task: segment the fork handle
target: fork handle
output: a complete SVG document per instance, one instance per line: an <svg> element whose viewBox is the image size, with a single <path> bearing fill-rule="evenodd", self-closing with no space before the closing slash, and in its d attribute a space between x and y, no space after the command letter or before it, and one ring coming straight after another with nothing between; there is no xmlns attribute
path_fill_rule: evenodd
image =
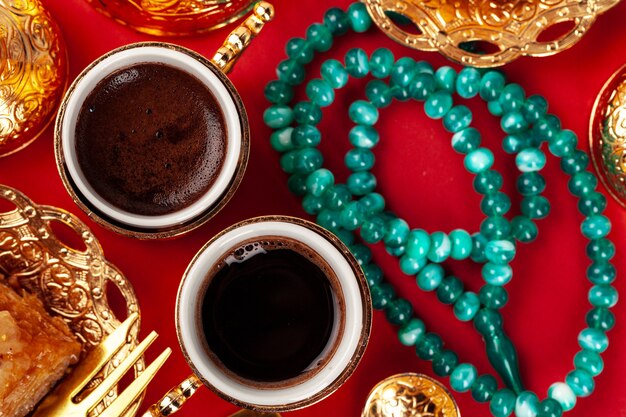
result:
<svg viewBox="0 0 626 417"><path fill-rule="evenodd" d="M142 417L166 417L180 410L189 397L191 397L198 389L203 384L195 374L192 374L178 385L170 390L160 401L154 404L144 413Z"/></svg>

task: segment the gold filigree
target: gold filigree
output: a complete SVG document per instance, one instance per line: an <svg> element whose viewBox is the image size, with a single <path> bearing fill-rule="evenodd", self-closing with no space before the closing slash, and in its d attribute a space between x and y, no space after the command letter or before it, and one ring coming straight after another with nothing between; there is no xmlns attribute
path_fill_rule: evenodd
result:
<svg viewBox="0 0 626 417"><path fill-rule="evenodd" d="M13 285L17 285L40 298L50 313L62 318L83 345L83 356L119 326L120 322L109 305L107 295L107 286L115 285L126 302L126 313L139 312L139 306L133 288L117 268L106 260L101 247L89 229L75 216L58 208L36 205L20 192L0 184L0 198L14 205L15 209L5 213L0 212L0 279ZM93 388L121 362L138 343L139 320L129 333L128 342L112 359L94 379L89 387ZM86 250L75 250L56 238L50 226L54 222L63 223L78 235ZM98 416L117 396L116 389L105 397L102 404L93 411L91 416ZM142 358L135 367L136 376L142 371L145 364ZM131 417L136 414L139 401L125 416Z"/></svg>
<svg viewBox="0 0 626 417"><path fill-rule="evenodd" d="M369 396L361 417L460 417L460 413L454 400L445 388L438 382L428 376L412 373L405 373L392 376L382 381L374 387Z"/></svg>
<svg viewBox="0 0 626 417"><path fill-rule="evenodd" d="M8 155L21 149L36 139L51 121L61 99L67 83L68 66L65 47L57 26L38 0L0 0L0 156Z"/></svg>
<svg viewBox="0 0 626 417"><path fill-rule="evenodd" d="M449 58L466 65L478 67L491 67L503 65L521 56L545 56L554 54L573 46L586 32L599 14L616 5L620 0L510 0L506 1L480 0L360 0L365 3L376 24L391 38L410 47L422 50L433 51L437 50ZM547 28L563 22L572 22L572 28L557 39L543 41L538 38ZM467 46L476 41L492 44L497 51L469 51ZM394 22L394 14L412 22L411 30Z"/></svg>

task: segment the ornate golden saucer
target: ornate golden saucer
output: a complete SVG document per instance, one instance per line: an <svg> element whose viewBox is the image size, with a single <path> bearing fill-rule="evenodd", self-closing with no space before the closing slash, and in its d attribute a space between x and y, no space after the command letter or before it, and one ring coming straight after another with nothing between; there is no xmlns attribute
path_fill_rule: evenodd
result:
<svg viewBox="0 0 626 417"><path fill-rule="evenodd" d="M409 373L404 373L391 376L380 382L373 388L369 395L362 413L360 417L461 417L458 407L454 399L441 383L423 374Z"/></svg>
<svg viewBox="0 0 626 417"><path fill-rule="evenodd" d="M620 0L360 0L365 3L376 24L391 38L412 48L429 51L437 50L452 60L475 67L493 67L503 65L521 56L545 56L554 54L573 46L586 32L599 14L616 5ZM540 40L540 34L552 26L565 22L572 22L571 29L557 39ZM496 52L484 51L469 52L463 48L473 41L490 44ZM397 26L393 18L393 14L409 20L411 24Z"/></svg>
<svg viewBox="0 0 626 417"><path fill-rule="evenodd" d="M63 210L48 206L38 206L18 191L0 184L0 198L15 206L11 212L0 212L0 280L19 286L40 298L50 313L63 318L82 345L84 355L121 324L110 307L107 296L107 286L115 285L126 302L126 313L139 313L138 301L131 285L116 267L106 260L100 245L91 232L77 217ZM121 362L138 343L139 319L130 332L127 343L94 379L88 387L92 389ZM68 227L79 236L86 249L81 251L71 248L56 238L50 226L54 222L59 222ZM91 416L97 416L117 397L117 389L113 389ZM145 363L142 358L135 367L135 377L143 370ZM125 416L134 417L142 397Z"/></svg>
<svg viewBox="0 0 626 417"><path fill-rule="evenodd" d="M0 0L0 156L8 155L23 148L36 139L52 120L67 85L68 69L66 49L58 27L50 15L43 7L39 0Z"/></svg>

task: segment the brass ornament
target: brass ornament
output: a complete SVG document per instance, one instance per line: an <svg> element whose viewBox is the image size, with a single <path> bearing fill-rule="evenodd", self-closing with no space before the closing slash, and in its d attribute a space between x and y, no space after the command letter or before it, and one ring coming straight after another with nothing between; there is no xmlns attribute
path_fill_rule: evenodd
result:
<svg viewBox="0 0 626 417"><path fill-rule="evenodd" d="M626 209L626 65L614 73L604 86L598 95L591 115L589 136L590 142L590 151L595 169L599 177L613 198Z"/></svg>
<svg viewBox="0 0 626 417"><path fill-rule="evenodd" d="M460 412L455 401L448 391L437 381L425 375L413 373L404 373L391 376L377 384L370 393L360 417L460 417Z"/></svg>
<svg viewBox="0 0 626 417"><path fill-rule="evenodd" d="M55 207L37 205L20 192L7 186L0 185L0 198L16 206L11 212L0 212L0 280L14 286L18 285L39 298L50 313L63 319L82 345L82 357L118 327L121 323L109 305L107 295L107 286L115 285L126 302L126 314L139 313L138 301L131 284L116 267L106 260L101 246L88 228L76 216ZM110 374L138 343L139 321L131 328L127 342L87 387L88 391L95 388L103 378ZM84 252L71 248L56 238L50 226L54 222L63 223L78 235L85 247ZM97 417L117 396L117 389L113 389L89 417ZM142 357L134 366L135 378L141 373L146 365ZM133 417L136 413L143 395L124 416Z"/></svg>
<svg viewBox="0 0 626 417"><path fill-rule="evenodd" d="M51 122L67 85L68 75L67 53L59 28L39 0L0 0L0 156L5 156L18 151L34 141Z"/></svg>
<svg viewBox="0 0 626 417"><path fill-rule="evenodd" d="M503 65L521 56L548 56L570 48L585 34L598 15L616 5L621 0L511 0L505 1L471 0L360 0L365 3L371 16L380 29L393 39L411 48L428 51L438 51L447 57L462 64L477 67L494 67ZM537 39L546 28L563 22L573 22L572 28L565 34L557 39L543 42ZM497 51L483 53L466 51L462 46L474 41L490 43ZM405 25L398 26L387 12L394 13L410 20L414 30L407 31Z"/></svg>

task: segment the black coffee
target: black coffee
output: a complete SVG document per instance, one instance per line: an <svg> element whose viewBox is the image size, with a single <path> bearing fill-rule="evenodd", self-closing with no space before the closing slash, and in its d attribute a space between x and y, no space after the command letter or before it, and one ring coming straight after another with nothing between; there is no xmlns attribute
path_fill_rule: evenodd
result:
<svg viewBox="0 0 626 417"><path fill-rule="evenodd" d="M323 363L326 358L319 358L330 338L335 315L332 290L328 277L329 271L322 268L319 259L304 250L300 244L283 240L275 242L248 242L220 262L207 289L202 306L202 321L205 335L209 348L228 370L240 377L253 381L270 382L282 381L297 377Z"/></svg>
<svg viewBox="0 0 626 417"><path fill-rule="evenodd" d="M211 91L199 80L185 71L160 63L140 63L116 71L104 78L87 97L79 113L76 128L76 148L79 165L88 182L100 196L115 206L129 212L144 215L159 215L177 211L191 204L208 191L222 167L226 146L226 127L222 111Z"/></svg>

